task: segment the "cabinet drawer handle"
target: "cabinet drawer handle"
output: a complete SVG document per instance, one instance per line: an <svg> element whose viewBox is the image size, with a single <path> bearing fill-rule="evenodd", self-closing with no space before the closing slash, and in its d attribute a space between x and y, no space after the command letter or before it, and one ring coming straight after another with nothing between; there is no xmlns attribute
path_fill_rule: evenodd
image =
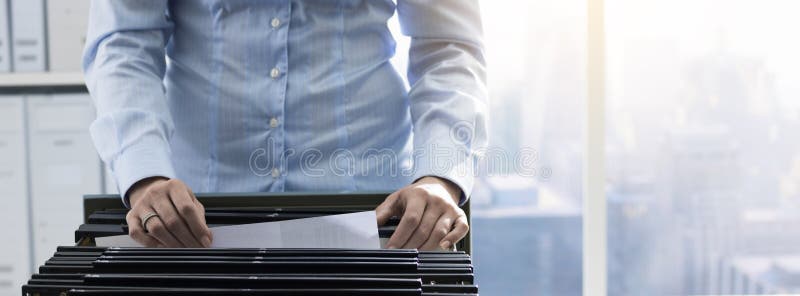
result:
<svg viewBox="0 0 800 296"><path fill-rule="evenodd" d="M73 143L73 141L69 139L59 139L61 140L56 140L53 142L54 146L71 146Z"/></svg>

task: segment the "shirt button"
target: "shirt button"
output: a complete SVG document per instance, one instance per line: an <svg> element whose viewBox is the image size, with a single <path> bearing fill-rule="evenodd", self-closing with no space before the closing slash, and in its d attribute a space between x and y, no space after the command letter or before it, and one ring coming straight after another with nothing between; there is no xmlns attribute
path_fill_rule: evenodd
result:
<svg viewBox="0 0 800 296"><path fill-rule="evenodd" d="M271 128L275 128L277 127L279 122L277 118L274 117L270 119L269 124Z"/></svg>
<svg viewBox="0 0 800 296"><path fill-rule="evenodd" d="M276 67L271 69L270 74L271 78L275 79L276 77L277 79L280 74L280 70Z"/></svg>
<svg viewBox="0 0 800 296"><path fill-rule="evenodd" d="M272 171L272 177L275 178L279 177L280 175L280 170L277 168L273 168Z"/></svg>
<svg viewBox="0 0 800 296"><path fill-rule="evenodd" d="M275 28L279 27L281 23L280 19L279 19L276 17L271 20L271 25L274 29Z"/></svg>

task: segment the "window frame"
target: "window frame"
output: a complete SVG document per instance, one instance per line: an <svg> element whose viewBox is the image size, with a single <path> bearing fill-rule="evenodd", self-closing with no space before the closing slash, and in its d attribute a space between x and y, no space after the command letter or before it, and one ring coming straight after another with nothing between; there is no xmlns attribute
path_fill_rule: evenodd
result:
<svg viewBox="0 0 800 296"><path fill-rule="evenodd" d="M585 128L584 144L585 152L583 176L584 193L583 200L582 235L582 285L583 295L594 295L605 296L607 292L607 203L605 192L605 61L605 11L604 0L587 0L587 102L584 116Z"/></svg>

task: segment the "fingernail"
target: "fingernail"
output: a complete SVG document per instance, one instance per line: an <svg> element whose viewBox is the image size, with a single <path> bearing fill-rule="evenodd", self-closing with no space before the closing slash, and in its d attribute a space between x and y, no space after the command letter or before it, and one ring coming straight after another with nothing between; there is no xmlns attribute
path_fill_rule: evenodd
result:
<svg viewBox="0 0 800 296"><path fill-rule="evenodd" d="M396 249L396 247L392 245L387 246L387 249Z"/></svg>
<svg viewBox="0 0 800 296"><path fill-rule="evenodd" d="M207 248L211 246L211 242L208 236L204 236L202 239L203 246Z"/></svg>
<svg viewBox="0 0 800 296"><path fill-rule="evenodd" d="M451 246L451 243L448 241L444 241L440 244L440 248L443 250L450 250Z"/></svg>

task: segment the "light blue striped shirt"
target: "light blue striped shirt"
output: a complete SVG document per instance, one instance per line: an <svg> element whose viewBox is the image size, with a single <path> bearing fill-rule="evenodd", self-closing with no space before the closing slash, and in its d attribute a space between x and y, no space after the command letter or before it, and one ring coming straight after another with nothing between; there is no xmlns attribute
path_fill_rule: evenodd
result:
<svg viewBox="0 0 800 296"><path fill-rule="evenodd" d="M122 193L137 181L150 176L178 177L197 192L332 191L336 192L395 190L423 176L438 176L456 183L468 197L472 187L476 154L486 146L487 98L480 18L477 0L375 0L165 1L93 0L83 64L87 85L96 105L97 117L89 129L98 152L110 169ZM386 22L397 10L403 34L411 37L408 74L409 89L389 61L395 53L395 43Z"/></svg>

